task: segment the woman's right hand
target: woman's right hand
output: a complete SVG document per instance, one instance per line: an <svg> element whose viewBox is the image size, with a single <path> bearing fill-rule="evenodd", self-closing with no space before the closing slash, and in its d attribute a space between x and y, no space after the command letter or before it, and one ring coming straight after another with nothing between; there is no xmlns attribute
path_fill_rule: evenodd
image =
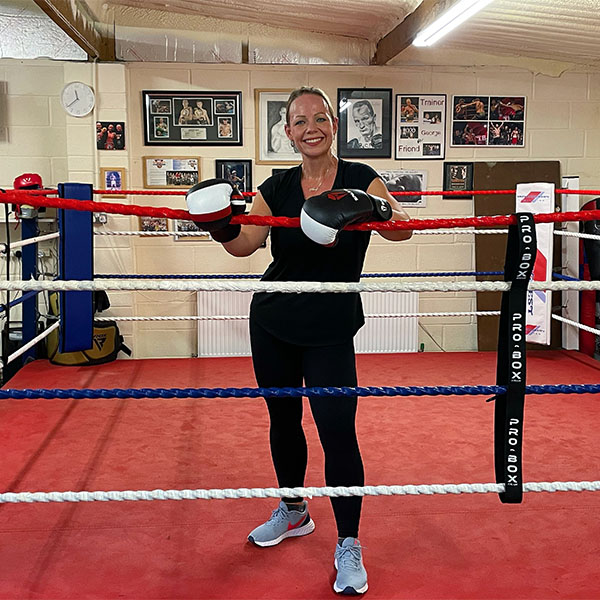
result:
<svg viewBox="0 0 600 600"><path fill-rule="evenodd" d="M210 232L213 239L221 243L228 242L234 239L240 234L241 226L229 224L232 216L245 213L245 200L232 183L224 179L211 179L199 183L192 187L186 194L186 201L191 218L199 229Z"/></svg>

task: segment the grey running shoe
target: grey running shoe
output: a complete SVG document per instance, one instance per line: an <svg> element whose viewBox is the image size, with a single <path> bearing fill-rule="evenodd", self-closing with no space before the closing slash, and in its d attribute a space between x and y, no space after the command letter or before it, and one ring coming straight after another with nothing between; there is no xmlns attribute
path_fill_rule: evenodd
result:
<svg viewBox="0 0 600 600"><path fill-rule="evenodd" d="M336 579L333 587L335 592L347 595L352 595L361 594L367 591L368 587L367 580L367 574L363 564L362 555L362 548L357 538L348 537L343 540L342 545L336 545L334 565L338 571Z"/></svg>
<svg viewBox="0 0 600 600"><path fill-rule="evenodd" d="M302 510L290 510L285 503L281 501L278 508L274 510L268 521L254 529L248 537L249 541L259 546L264 547L272 546L278 544L285 539L289 537L302 536L312 533L315 528L315 525L308 512L307 503L304 501Z"/></svg>

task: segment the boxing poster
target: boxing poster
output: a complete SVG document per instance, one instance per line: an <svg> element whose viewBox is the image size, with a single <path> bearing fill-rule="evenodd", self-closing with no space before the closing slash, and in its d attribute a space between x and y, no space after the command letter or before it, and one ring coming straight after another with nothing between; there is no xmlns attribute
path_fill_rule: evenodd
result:
<svg viewBox="0 0 600 600"><path fill-rule="evenodd" d="M528 291L526 309L526 341L541 344L550 344L552 299L550 291ZM555 202L554 183L529 183L527 184L518 184L516 192L516 212L527 212L535 214L554 212ZM537 251L532 277L532 281L552 281L553 245L553 223L545 223L536 225Z"/></svg>
<svg viewBox="0 0 600 600"><path fill-rule="evenodd" d="M452 109L451 146L482 146L521 147L525 146L525 97L491 96L479 96L461 95L453 96Z"/></svg>
<svg viewBox="0 0 600 600"><path fill-rule="evenodd" d="M445 153L446 95L442 94L421 95L409 94L397 94L396 99L396 149L395 160L417 159L421 160L432 159L444 159Z"/></svg>

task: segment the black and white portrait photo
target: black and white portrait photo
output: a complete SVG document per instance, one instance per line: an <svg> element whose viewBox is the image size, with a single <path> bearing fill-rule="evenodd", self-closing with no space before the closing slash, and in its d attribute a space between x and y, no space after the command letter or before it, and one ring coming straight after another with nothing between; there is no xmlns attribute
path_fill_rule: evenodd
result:
<svg viewBox="0 0 600 600"><path fill-rule="evenodd" d="M391 192L417 192L426 190L426 171L408 170L399 169L395 170L379 171L379 174L385 183L387 188ZM404 206L413 207L426 207L425 196L417 194L413 195L403 195L394 197Z"/></svg>
<svg viewBox="0 0 600 600"><path fill-rule="evenodd" d="M291 90L255 89L255 104L257 131L256 140L256 164L298 164L301 159L300 155L291 143L285 132L286 118L286 105Z"/></svg>
<svg viewBox="0 0 600 600"><path fill-rule="evenodd" d="M296 152L285 132L286 118L286 103L281 101L267 101L267 122L269 134L267 142L268 144L268 149L270 153L286 155Z"/></svg>
<svg viewBox="0 0 600 600"><path fill-rule="evenodd" d="M338 89L338 116L339 120L338 137L338 153L340 157L361 158L383 158L391 156L391 90L383 89L365 89L352 90Z"/></svg>
<svg viewBox="0 0 600 600"><path fill-rule="evenodd" d="M347 148L354 149L358 148L381 149L383 144L381 129L382 115L382 101L378 99L372 100L361 100L349 100L350 104L349 110L351 117L347 119Z"/></svg>

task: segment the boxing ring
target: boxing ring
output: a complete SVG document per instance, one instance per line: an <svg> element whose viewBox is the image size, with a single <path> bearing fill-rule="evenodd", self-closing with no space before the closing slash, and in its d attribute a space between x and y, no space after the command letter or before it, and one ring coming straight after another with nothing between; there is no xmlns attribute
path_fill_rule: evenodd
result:
<svg viewBox="0 0 600 600"><path fill-rule="evenodd" d="M284 398L308 392L304 389L256 389L249 358L123 360L93 367L58 367L40 359L27 365L1 390L0 421L4 460L0 472L0 597L325 598L333 594L323 581L334 572L326 557L335 534L328 503L316 499L310 506L319 531L307 539L291 541L267 552L244 544L245 536L265 510L263 499L291 495L290 490L274 488L267 438L267 414L259 398L268 394ZM492 439L495 402L485 402L507 391L498 381L496 353L425 353L357 356L359 380L370 384L356 389L312 389L310 393L361 395L357 429L369 484L363 488L329 488L322 485L323 462L313 421L305 420L310 459L307 479L312 485L296 492L309 497L365 494L362 525L371 595L376 598L595 597L598 592L596 560L600 528L595 517L600 503L598 469L598 361L574 351L529 351L523 457L524 503L500 503L496 495L506 491L504 483L489 483L494 470ZM278 283L177 278L164 280L2 281L2 290L157 290L313 291L420 291L511 290L512 282L381 281L352 284ZM529 282L528 289L599 290L598 282ZM411 227L474 226L474 219L409 221ZM501 217L493 224L514 227L514 217ZM544 216L539 220L576 218L569 214ZM94 203L96 210L108 213L106 203ZM599 219L600 215L591 213L577 217ZM220 502L195 502L191 499L216 499ZM153 502L149 500L189 500L185 502ZM237 217L250 224L255 217Z"/></svg>

